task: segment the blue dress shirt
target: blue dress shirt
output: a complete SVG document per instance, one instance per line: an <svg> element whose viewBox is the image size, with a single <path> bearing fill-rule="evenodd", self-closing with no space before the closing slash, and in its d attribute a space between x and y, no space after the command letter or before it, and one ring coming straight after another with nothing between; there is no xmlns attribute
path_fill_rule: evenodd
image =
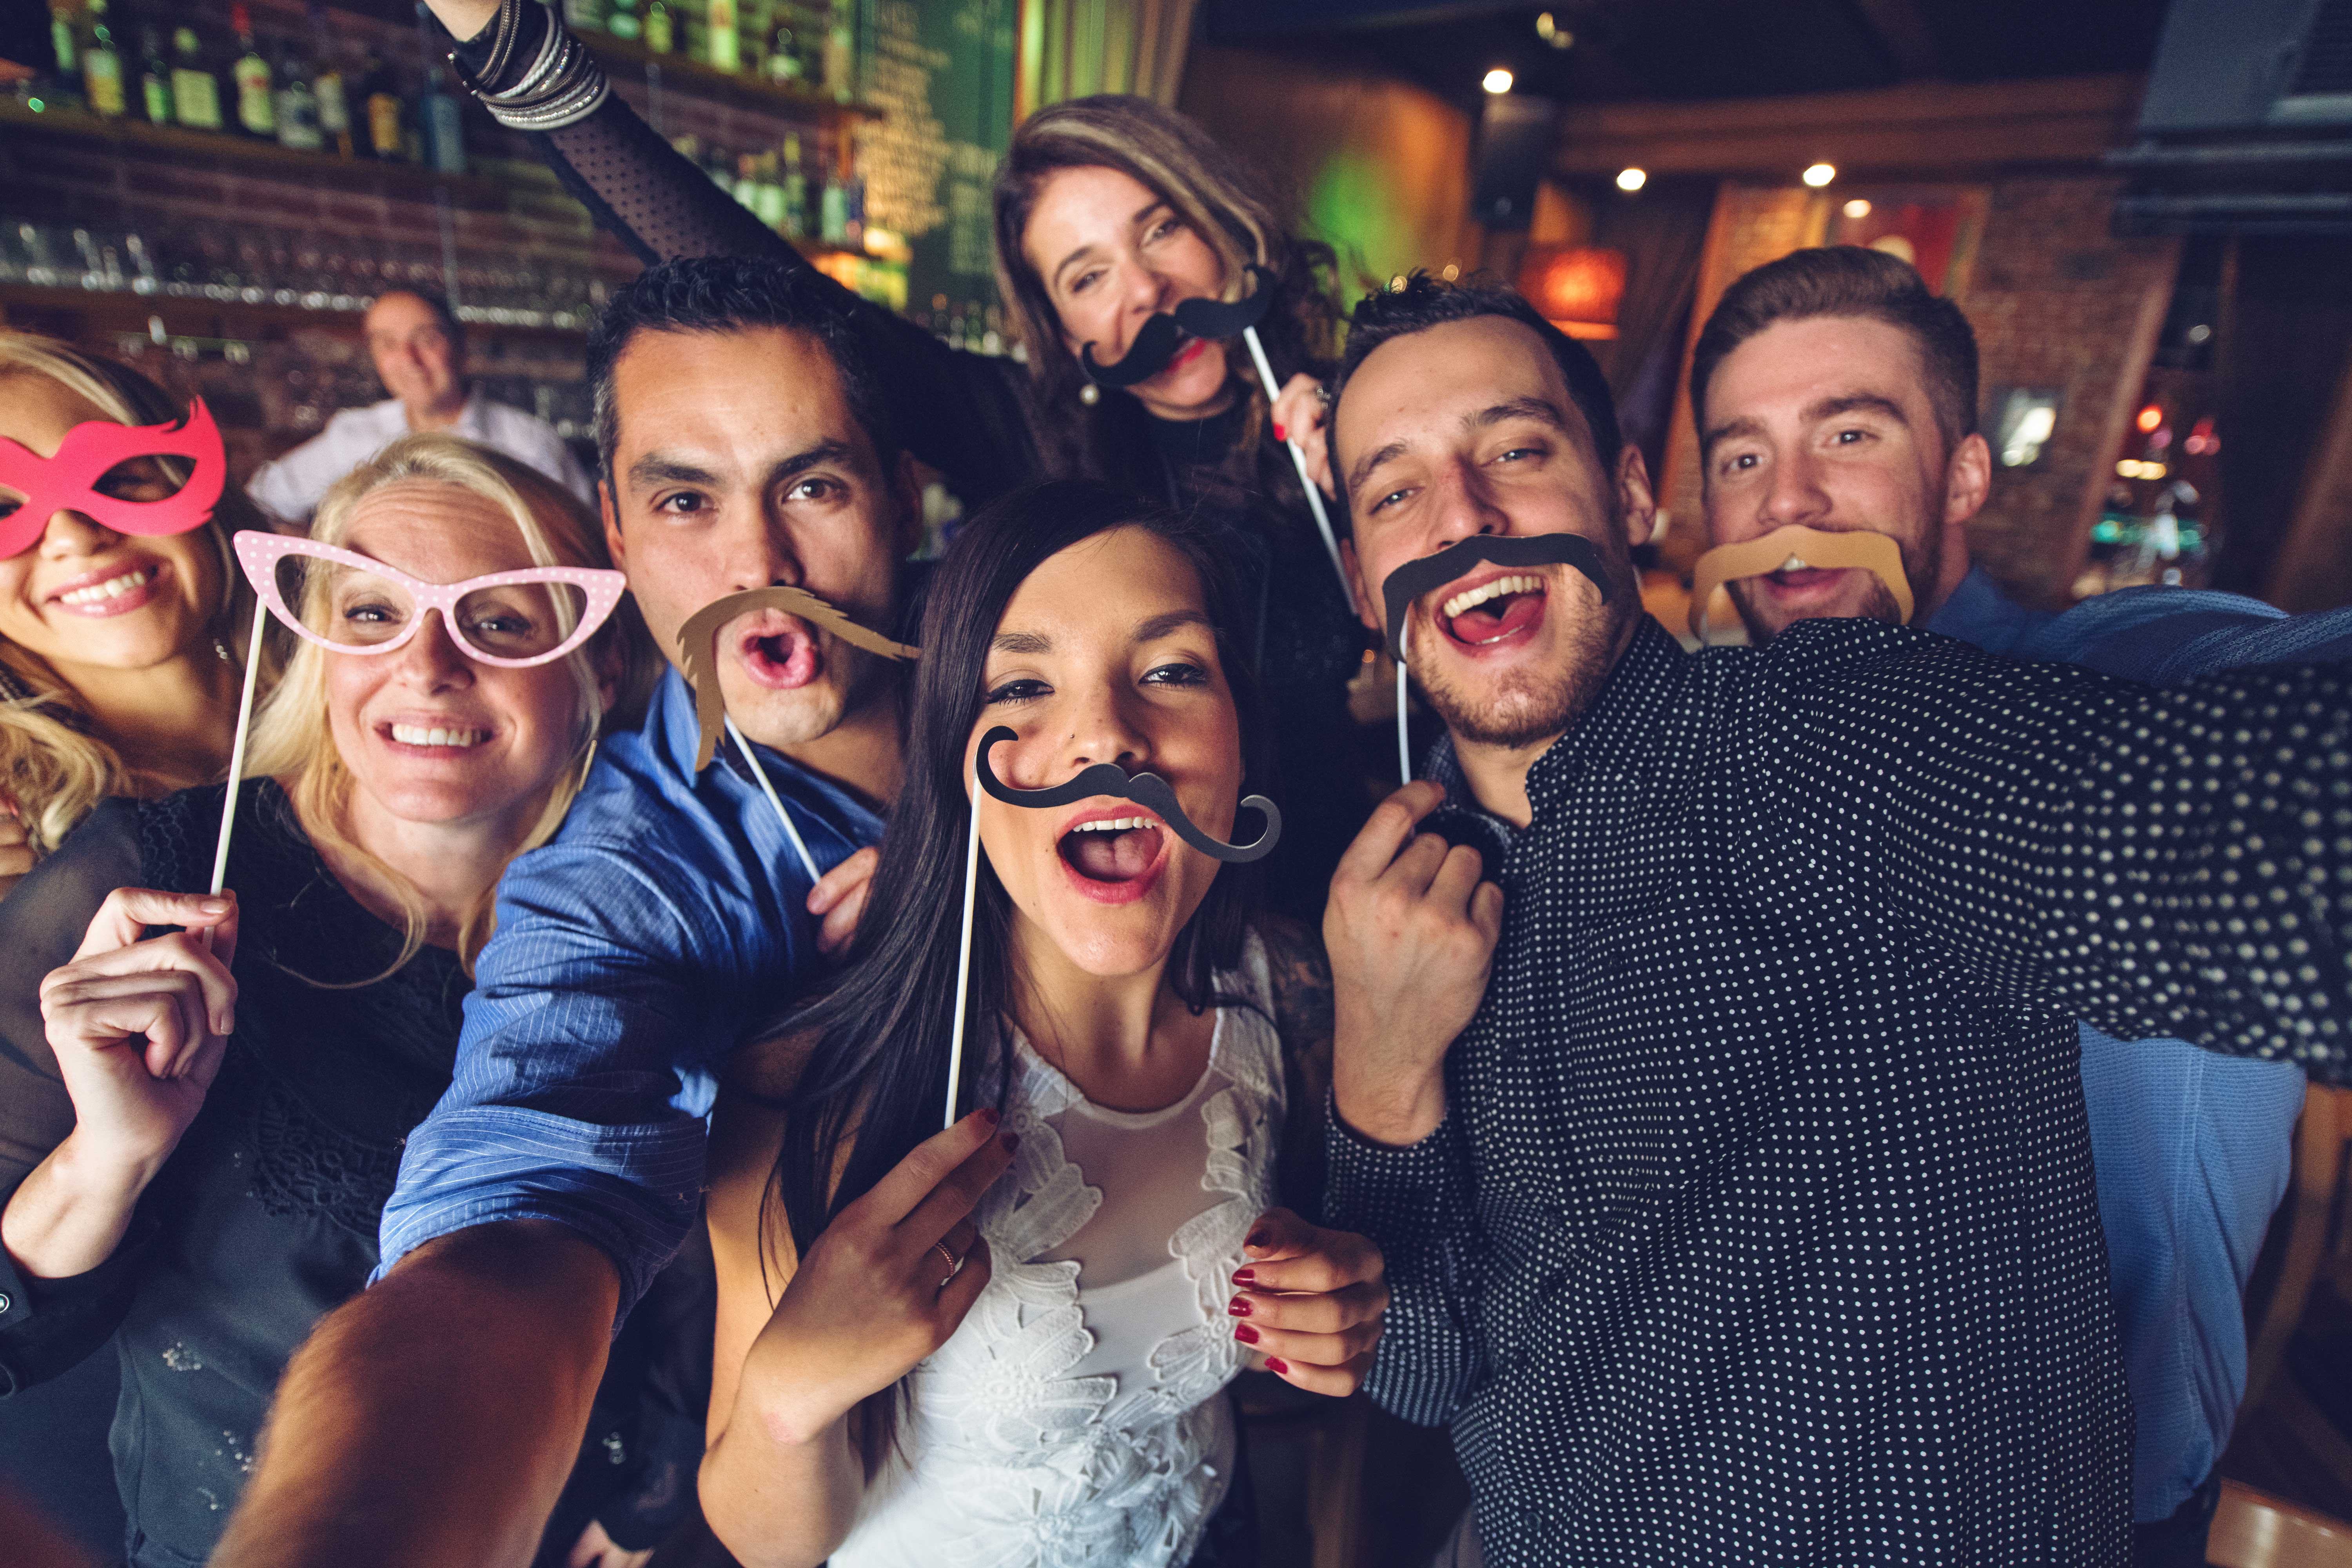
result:
<svg viewBox="0 0 2352 1568"><path fill-rule="evenodd" d="M818 960L806 871L730 743L698 777L692 770L698 734L691 689L674 669L664 674L641 729L605 737L584 786L554 839L514 861L499 886L496 931L478 959L450 1089L406 1142L395 1193L383 1212L379 1274L425 1240L489 1221L541 1217L568 1225L610 1253L621 1273L623 1314L686 1237L703 1181L707 1113L719 1065L754 1026L777 1016L804 985ZM842 790L764 748L760 758L818 865L827 868L881 837L882 820Z"/></svg>
<svg viewBox="0 0 2352 1568"><path fill-rule="evenodd" d="M2168 1519L2210 1472L2228 1441L2248 1372L2242 1292L2292 1169L2291 1132L2304 1100L2305 1075L2295 1065L2223 1056L2169 1037L2125 1043L2079 1023L2082 1075L2103 1229L2137 1424L2133 1489L2136 1522ZM2292 618L2264 603L2225 593L2142 587L2099 596L2062 614L2032 610L2007 598L1981 569L1974 569L1926 627L2021 660L2069 663L2154 685L2171 684L2233 667L2352 659L2352 609Z"/></svg>

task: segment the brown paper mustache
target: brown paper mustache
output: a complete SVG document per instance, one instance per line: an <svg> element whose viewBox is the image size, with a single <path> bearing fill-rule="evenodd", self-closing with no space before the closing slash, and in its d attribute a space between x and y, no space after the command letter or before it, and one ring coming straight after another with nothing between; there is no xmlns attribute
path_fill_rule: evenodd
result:
<svg viewBox="0 0 2352 1568"><path fill-rule="evenodd" d="M695 768L698 773L712 758L726 717L719 682L716 638L721 627L735 618L761 610L774 609L807 622L866 652L893 660L910 661L919 658L919 648L890 639L854 621L837 608L804 590L788 586L768 586L725 595L697 611L681 627L677 637L685 678L694 691L700 737Z"/></svg>
<svg viewBox="0 0 2352 1568"><path fill-rule="evenodd" d="M1706 608L1715 591L1730 582L1774 573L1793 555L1812 568L1868 570L1877 576L1894 599L1903 622L1908 624L1916 604L1903 567L1899 547L1892 536L1870 531L1825 531L1790 524L1752 541L1718 546L1703 553L1695 564L1689 614L1689 633L1703 642Z"/></svg>

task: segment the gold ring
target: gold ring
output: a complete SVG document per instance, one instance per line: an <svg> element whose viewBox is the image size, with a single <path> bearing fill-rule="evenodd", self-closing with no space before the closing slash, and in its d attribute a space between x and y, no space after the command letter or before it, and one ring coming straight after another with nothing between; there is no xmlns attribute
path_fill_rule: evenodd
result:
<svg viewBox="0 0 2352 1568"><path fill-rule="evenodd" d="M966 1261L966 1257L958 1255L950 1250L943 1239L933 1243L934 1247L949 1264L949 1272L940 1282L938 1289L943 1290L958 1277Z"/></svg>

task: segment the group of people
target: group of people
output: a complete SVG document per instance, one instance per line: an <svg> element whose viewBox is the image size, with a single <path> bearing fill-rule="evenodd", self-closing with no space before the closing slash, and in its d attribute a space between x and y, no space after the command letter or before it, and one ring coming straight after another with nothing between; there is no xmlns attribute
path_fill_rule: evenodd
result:
<svg viewBox="0 0 2352 1568"><path fill-rule="evenodd" d="M647 263L592 331L596 498L481 443L428 301L386 311L394 403L315 500L282 468L254 481L276 533L233 490L180 532L135 511L200 489L204 461L148 433L196 420L131 371L3 333L0 603L0 1393L33 1389L112 1344L123 1368L112 1450L135 1564L635 1563L692 1503L744 1564L1238 1564L1258 1560L1232 1380L1245 1368L1451 1429L1475 1504L1444 1551L1455 1563L2197 1563L2245 1365L2241 1290L2280 1191L2305 1075L2345 1079L2352 1000L2352 611L2294 618L2234 596L2155 588L2031 612L1969 564L1965 528L1992 483L1967 320L1891 257L1804 250L1740 279L1705 322L1691 374L1710 542L1774 557L1730 584L1753 647L1691 654L1642 611L1633 558L1657 521L1649 478L1591 357L1507 289L1415 278L1357 303L1341 346L1327 259L1195 125L1135 99L1077 100L1019 127L996 184L997 267L1029 363L965 355L812 270L641 124L545 5L435 0L470 84ZM1346 684L1385 643L1443 731L1398 789L1348 716ZM1234 341L1168 331L1181 305L1257 297L1267 378ZM918 563L919 460L973 509L938 562ZM134 454L70 493L42 477L95 426ZM1893 565L1819 566L1869 534ZM1058 790L1108 764L1134 792ZM264 692L235 771L240 687ZM1337 572L1303 482L1328 494ZM1256 818L1270 856L1221 851Z"/></svg>

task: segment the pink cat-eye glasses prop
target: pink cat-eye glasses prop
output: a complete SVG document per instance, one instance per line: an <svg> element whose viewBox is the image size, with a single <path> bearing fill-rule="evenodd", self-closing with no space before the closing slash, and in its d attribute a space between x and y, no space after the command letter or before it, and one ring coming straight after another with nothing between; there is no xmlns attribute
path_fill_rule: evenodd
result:
<svg viewBox="0 0 2352 1568"><path fill-rule="evenodd" d="M436 611L452 643L471 660L500 668L527 668L549 663L581 647L611 616L627 585L624 574L610 570L552 566L497 573L445 584L425 583L361 553L306 539L246 530L232 541L241 566L256 592L256 606L211 884L213 894L222 891L255 697L265 620L272 615L299 637L341 655L368 656L393 653L414 640L430 611ZM304 624L296 609L308 573L329 571L330 610L324 633Z"/></svg>
<svg viewBox="0 0 2352 1568"><path fill-rule="evenodd" d="M613 570L549 566L497 573L445 584L424 583L365 555L306 539L250 531L237 533L233 542L246 574L268 610L298 636L337 653L365 656L393 653L412 640L425 623L426 611L438 611L450 639L471 659L500 668L526 668L552 661L580 647L613 613L627 585L625 574ZM289 597L299 598L299 581L288 582L289 569L312 570L341 568L352 603L336 606L323 633L305 624Z"/></svg>

